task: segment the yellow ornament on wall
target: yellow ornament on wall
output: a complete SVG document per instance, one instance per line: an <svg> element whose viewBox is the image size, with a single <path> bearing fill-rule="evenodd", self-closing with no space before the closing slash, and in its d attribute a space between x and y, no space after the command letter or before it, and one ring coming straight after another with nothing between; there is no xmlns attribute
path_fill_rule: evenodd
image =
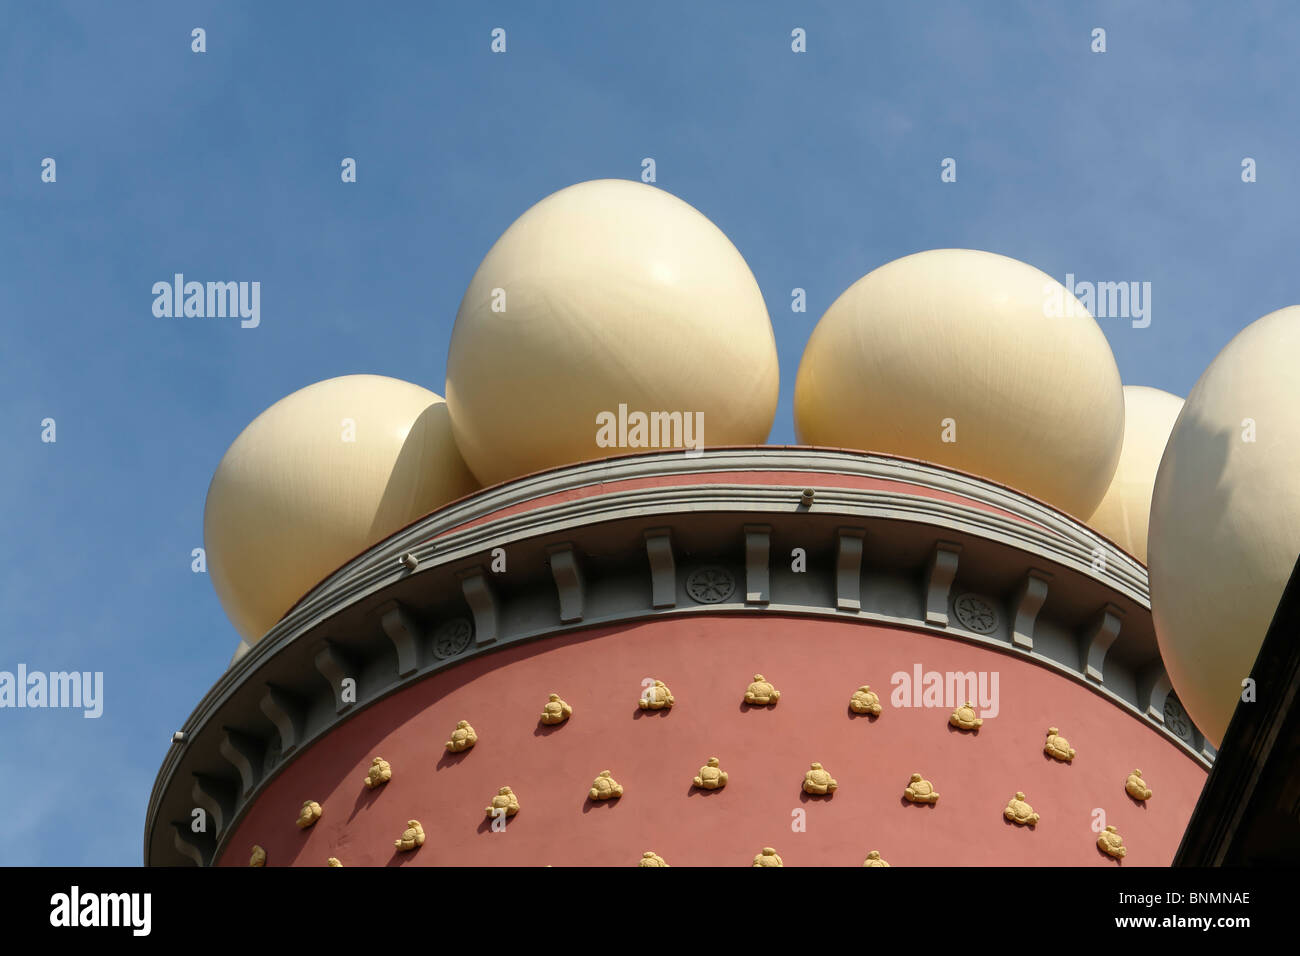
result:
<svg viewBox="0 0 1300 956"><path fill-rule="evenodd" d="M1140 801L1144 801L1152 797L1152 791L1146 784L1142 777L1141 769L1136 769L1126 778L1125 789L1128 794L1136 800Z"/></svg>
<svg viewBox="0 0 1300 956"><path fill-rule="evenodd" d="M303 804L296 822L298 827L304 829L311 827L322 816L322 807L317 801L307 800Z"/></svg>
<svg viewBox="0 0 1300 956"><path fill-rule="evenodd" d="M939 795L928 780L924 779L920 773L911 773L909 785L905 788L904 795L909 801L916 803L937 804Z"/></svg>
<svg viewBox="0 0 1300 956"><path fill-rule="evenodd" d="M540 717L540 722L545 725L557 725L567 721L573 712L573 708L557 694L551 693Z"/></svg>
<svg viewBox="0 0 1300 956"><path fill-rule="evenodd" d="M752 681L748 686L744 695L744 701L749 704L757 706L774 705L780 700L780 692L760 674L755 674Z"/></svg>
<svg viewBox="0 0 1300 956"><path fill-rule="evenodd" d="M759 854L754 857L752 867L783 867L783 861L774 848L768 847L764 847Z"/></svg>
<svg viewBox="0 0 1300 956"><path fill-rule="evenodd" d="M720 769L720 762L718 757L710 757L705 765L700 768L699 775L694 778L694 787L709 790L716 790L725 787L728 779L728 774Z"/></svg>
<svg viewBox="0 0 1300 956"><path fill-rule="evenodd" d="M1123 845L1123 839L1118 832L1116 827L1109 824L1097 839L1097 847L1102 852L1114 858L1125 858L1128 849Z"/></svg>
<svg viewBox="0 0 1300 956"><path fill-rule="evenodd" d="M401 851L409 851L423 845L426 839L424 831L419 821L412 819L407 822L407 826L400 838L394 841L394 846Z"/></svg>
<svg viewBox="0 0 1300 956"><path fill-rule="evenodd" d="M654 680L652 685L645 687L638 702L639 708L645 710L658 710L671 708L675 700L667 686L661 680Z"/></svg>
<svg viewBox="0 0 1300 956"><path fill-rule="evenodd" d="M1024 792L1017 791L1014 797L1010 799L1007 806L1004 810L1004 818L1018 825L1034 827L1041 818L1026 801Z"/></svg>
<svg viewBox="0 0 1300 956"><path fill-rule="evenodd" d="M595 779L589 791L590 800L600 801L615 799L623 795L624 789L612 776L610 770L603 770Z"/></svg>
<svg viewBox="0 0 1300 956"><path fill-rule="evenodd" d="M478 739L473 727L465 720L459 720L449 739L445 743L445 749L450 752L457 753L465 751L473 747Z"/></svg>
<svg viewBox="0 0 1300 956"><path fill-rule="evenodd" d="M802 788L804 792L815 795L826 795L833 794L838 788L838 784L819 762L812 762L809 770L805 773Z"/></svg>
<svg viewBox="0 0 1300 956"><path fill-rule="evenodd" d="M365 786L369 789L373 789L387 783L392 777L391 765L381 757L374 757L364 780Z"/></svg>
<svg viewBox="0 0 1300 956"><path fill-rule="evenodd" d="M982 726L983 720L977 716L971 702L967 701L950 715L949 724L954 727L964 730L977 730Z"/></svg>
<svg viewBox="0 0 1300 956"><path fill-rule="evenodd" d="M1044 752L1058 761L1071 762L1075 756L1075 750L1070 747L1068 740L1060 736L1057 728L1051 726L1048 730L1044 748Z"/></svg>
<svg viewBox="0 0 1300 956"><path fill-rule="evenodd" d="M870 689L870 685L862 685L852 695L849 706L854 713L861 714L868 714L874 716L880 716L882 708L878 695Z"/></svg>
<svg viewBox="0 0 1300 956"><path fill-rule="evenodd" d="M498 794L493 797L490 804L485 811L487 816L495 819L501 816L512 817L519 812L520 806L517 797L509 786L504 786L499 789Z"/></svg>

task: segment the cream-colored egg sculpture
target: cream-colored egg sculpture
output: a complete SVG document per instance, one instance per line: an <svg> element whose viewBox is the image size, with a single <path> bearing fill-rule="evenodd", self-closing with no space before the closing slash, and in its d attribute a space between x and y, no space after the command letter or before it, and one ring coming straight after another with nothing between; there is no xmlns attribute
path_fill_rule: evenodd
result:
<svg viewBox="0 0 1300 956"><path fill-rule="evenodd" d="M410 383L377 375L351 375L323 381L294 392L264 411L237 437L220 462L208 490L204 516L204 539L208 569L224 610L247 644L254 644L311 588L363 551L414 520L478 487L455 448L445 404L437 394Z"/></svg>
<svg viewBox="0 0 1300 956"><path fill-rule="evenodd" d="M655 187L633 181L597 180L562 189L532 206L505 231L482 261L460 304L448 354L446 395L456 440L471 470L485 485L564 464L641 451L764 443L770 430L778 397L779 370L774 335L761 292L743 257L722 231L689 204Z"/></svg>
<svg viewBox="0 0 1300 956"><path fill-rule="evenodd" d="M1170 436L1156 477L1150 517L1149 570L1152 613L1161 655L1174 690L1191 719L1215 746L1219 746L1300 550L1300 336L1300 306L1293 306L1266 315L1245 328L1220 352L1192 389Z"/></svg>
<svg viewBox="0 0 1300 956"><path fill-rule="evenodd" d="M1117 468L1104 498L1087 523L1143 562L1147 560L1148 521L1155 478L1168 438L1183 404L1178 397L1158 389L1140 386L1124 386L1125 428L1122 450Z"/></svg>
<svg viewBox="0 0 1300 956"><path fill-rule="evenodd" d="M918 458L985 477L1037 497L1079 518L1091 515L1107 490L1120 456L1124 422L1123 394L1118 370L1103 331L1077 300L1050 276L1018 260L977 250L943 249L918 253L887 263L856 282L832 304L816 326L801 361L794 397L796 428L802 443L850 448Z"/></svg>

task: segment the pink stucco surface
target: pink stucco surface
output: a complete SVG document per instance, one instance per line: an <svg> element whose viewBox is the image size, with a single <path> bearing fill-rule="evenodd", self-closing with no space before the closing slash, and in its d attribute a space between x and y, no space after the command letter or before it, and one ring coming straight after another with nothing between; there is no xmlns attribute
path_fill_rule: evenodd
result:
<svg viewBox="0 0 1300 956"><path fill-rule="evenodd" d="M1085 686L1020 657L927 632L848 621L763 615L669 616L638 624L579 631L503 649L436 674L360 712L292 761L239 823L220 864L245 866L254 842L267 849L269 866L321 866L333 855L346 865L635 865L644 850L655 850L672 865L748 865L763 846L775 846L787 865L859 865L872 848L894 865L1169 865L1207 775L1204 769L1155 730ZM919 666L925 671L998 674L998 712L975 734L948 726L950 706L895 707L892 677ZM523 808L501 834L490 830L484 810L502 785L512 786ZM636 704L646 678L667 682L677 702L669 712L643 713ZM840 784L831 798L809 797L799 787L811 761L820 761ZM743 706L744 689L759 671L783 693L775 708ZM1005 822L1001 811L1019 789L1042 817L1033 830ZM877 719L850 714L848 698L864 682L880 694L885 712ZM1121 864L1098 852L1094 826L1116 824L1129 850ZM626 789L623 798L598 805L586 797L594 776L607 768ZM913 770L931 780L941 797L936 806L913 805L901 796ZM711 755L730 774L726 789L704 794L691 780ZM537 719L550 692L558 693L576 709L567 724L544 728ZM449 756L442 746L459 719L470 720L480 740L469 752ZM1078 753L1070 765L1044 756L1047 727L1056 726ZM409 819L420 819L428 840L417 852L399 853L393 847ZM361 782L374 755L392 763L392 782L372 792ZM1123 782L1138 767L1155 794L1144 806L1126 795ZM293 823L305 799L320 801L324 817L305 832Z"/></svg>

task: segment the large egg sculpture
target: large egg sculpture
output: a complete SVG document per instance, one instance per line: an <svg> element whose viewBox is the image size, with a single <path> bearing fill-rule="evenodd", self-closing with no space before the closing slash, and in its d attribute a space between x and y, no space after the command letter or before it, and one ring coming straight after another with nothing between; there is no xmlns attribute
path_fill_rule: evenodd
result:
<svg viewBox="0 0 1300 956"><path fill-rule="evenodd" d="M235 440L221 460L209 488L203 516L207 567L222 606L247 645L254 644L312 587L366 549L416 519L478 487L455 448L444 400L432 392L411 383L375 375L351 375L322 381L290 394L259 415Z"/></svg>
<svg viewBox="0 0 1300 956"><path fill-rule="evenodd" d="M446 395L457 444L474 474L484 485L560 465L631 452L765 442L778 399L779 368L773 332L760 289L739 251L715 225L686 202L649 185L620 179L579 183L546 197L521 215L490 249L471 281L457 314L448 356Z"/></svg>
<svg viewBox="0 0 1300 956"><path fill-rule="evenodd" d="M1155 478L1168 438L1183 404L1180 398L1162 390L1141 386L1124 386L1125 428L1120 459L1113 478L1104 498L1087 523L1143 562L1147 560L1148 521Z"/></svg>
<svg viewBox="0 0 1300 956"><path fill-rule="evenodd" d="M794 402L797 433L803 443L851 448L918 458L989 478L1036 497L1082 519L1092 514L1106 492L1118 462L1123 438L1124 410L1120 376L1104 334L1087 310L1053 278L1018 260L977 250L945 249L918 253L887 263L854 283L829 308L815 328L800 364Z"/></svg>
<svg viewBox="0 0 1300 956"><path fill-rule="evenodd" d="M1162 657L1173 687L1190 717L1216 747L1220 745L1300 550L1300 334L1300 306L1292 306L1261 317L1233 338L1206 370L1191 391L1170 436L1155 481L1150 518L1149 571L1152 612Z"/></svg>

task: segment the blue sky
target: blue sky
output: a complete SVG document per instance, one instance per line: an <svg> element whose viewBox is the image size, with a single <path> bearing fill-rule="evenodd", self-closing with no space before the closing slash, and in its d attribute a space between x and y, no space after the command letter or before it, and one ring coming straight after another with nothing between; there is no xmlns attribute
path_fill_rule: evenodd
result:
<svg viewBox="0 0 1300 956"><path fill-rule="evenodd" d="M88 721L77 711L0 710L0 864L139 864L146 801L171 736L225 667L238 639L189 553L202 544L203 501L214 467L239 430L280 397L317 380L360 371L391 375L443 392L446 348L459 299L489 245L526 207L561 187L592 178L639 178L642 157L656 158L658 185L696 206L731 238L753 269L771 311L781 359L781 400L770 441L793 443L791 396L800 354L817 319L839 293L878 264L930 247L976 247L1019 258L1058 278L1152 282L1151 327L1101 319L1125 382L1185 393L1234 333L1268 311L1299 302L1300 164L1300 7L1285 3L557 3L429 3L4 3L0 18L0 669L104 671L104 716ZM261 327L241 330L237 321L155 318L151 286L178 271L196 279L261 281ZM358 183L340 183L341 157L358 159ZM491 29L507 29L507 54L489 52ZM958 182L939 182L942 158L957 158ZM808 312L790 312L791 288L807 289ZM1107 53L1090 52L1092 28L1107 29ZM207 53L191 53L192 28L207 29ZM807 30L807 53L790 52L792 28ZM1241 182L1242 158L1257 160L1258 183ZM41 183L42 158L57 160L57 183ZM43 418L57 420L57 443L40 441Z"/></svg>

